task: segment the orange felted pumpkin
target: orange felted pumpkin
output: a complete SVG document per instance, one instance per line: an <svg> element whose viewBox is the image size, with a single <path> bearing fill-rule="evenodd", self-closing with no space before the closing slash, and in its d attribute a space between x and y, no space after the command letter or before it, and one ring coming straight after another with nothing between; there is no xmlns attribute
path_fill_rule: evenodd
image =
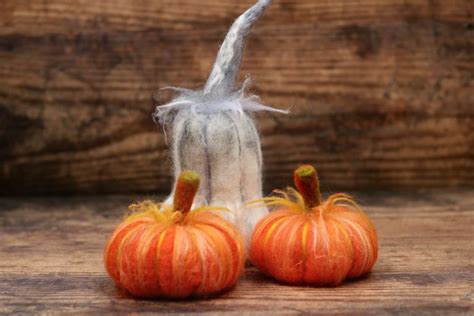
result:
<svg viewBox="0 0 474 316"><path fill-rule="evenodd" d="M146 201L130 207L135 212L124 220L115 230L106 247L104 255L106 270L116 284L134 296L141 297L157 297L180 298L191 296L203 296L219 292L233 286L243 271L245 259L245 254L243 238L234 226L214 212L223 208L211 207L203 207L190 211L194 197L199 185L199 175L194 172L184 171L177 181L173 206Z"/></svg>
<svg viewBox="0 0 474 316"><path fill-rule="evenodd" d="M325 201L321 201L318 178L315 168L309 165L303 165L294 172L294 179L298 192L290 187L286 192L278 191L284 197L272 197L254 201L259 202L263 201L267 206L277 206L276 210L258 223L251 238L250 257L252 264L264 273L271 276L280 281L292 284L321 285L337 285L347 278L356 278L369 272L375 263L378 251L377 236L374 226L370 220L350 197L344 194L336 194L331 196Z"/></svg>

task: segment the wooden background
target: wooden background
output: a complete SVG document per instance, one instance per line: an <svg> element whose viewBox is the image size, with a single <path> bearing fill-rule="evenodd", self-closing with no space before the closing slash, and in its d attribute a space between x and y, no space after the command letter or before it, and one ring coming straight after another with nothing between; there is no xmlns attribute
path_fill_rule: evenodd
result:
<svg viewBox="0 0 474 316"><path fill-rule="evenodd" d="M254 79L253 91L261 96L264 103L281 108L291 107L292 115L259 115L258 121L263 140L266 188L286 185L290 179L289 171L302 161L318 164L325 190L462 186L474 187L474 2L470 0L341 0L327 1L305 0L275 0L273 4L256 27L250 39L241 74L250 73ZM155 104L165 102L171 95L160 95L157 103L152 97L160 87L170 85L197 88L204 84L220 42L232 21L254 1L247 0L122 0L106 1L84 0L1 0L0 5L0 194L31 194L137 192L168 192L171 170L165 139L150 117Z"/></svg>

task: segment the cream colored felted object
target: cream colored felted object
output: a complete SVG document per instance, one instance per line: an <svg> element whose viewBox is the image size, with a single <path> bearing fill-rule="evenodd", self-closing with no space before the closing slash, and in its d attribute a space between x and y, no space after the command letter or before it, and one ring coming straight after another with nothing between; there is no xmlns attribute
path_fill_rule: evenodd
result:
<svg viewBox="0 0 474 316"><path fill-rule="evenodd" d="M232 212L223 215L239 227L248 241L255 223L269 212L266 208L246 208L245 202L262 197L262 156L259 136L249 112L262 111L285 112L260 104L256 95L245 95L245 82L242 89L236 89L235 82L239 71L246 40L251 28L272 0L260 0L235 21L223 42L208 80L204 88L198 91L172 87L178 94L170 103L157 107L153 117L170 130L175 180L183 170L193 170L201 174L201 186L194 204L206 204L227 206Z"/></svg>

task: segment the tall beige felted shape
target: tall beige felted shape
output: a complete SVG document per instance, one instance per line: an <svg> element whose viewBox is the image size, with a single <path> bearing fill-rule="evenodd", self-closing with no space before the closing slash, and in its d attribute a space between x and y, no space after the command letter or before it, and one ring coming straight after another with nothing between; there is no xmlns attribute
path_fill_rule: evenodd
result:
<svg viewBox="0 0 474 316"><path fill-rule="evenodd" d="M256 222L268 213L267 208L245 208L245 202L262 197L262 156L259 135L248 112L262 111L285 112L260 104L256 95L245 95L245 86L241 89L236 88L235 83L238 74L247 37L253 25L271 2L271 0L260 0L235 21L222 44L211 73L204 88L197 91L179 88L171 88L178 92L178 96L166 105L157 107L153 117L171 129L172 152L176 179L183 170L195 170L202 176L201 186L195 203L227 206L232 212L223 215L239 227L248 240Z"/></svg>

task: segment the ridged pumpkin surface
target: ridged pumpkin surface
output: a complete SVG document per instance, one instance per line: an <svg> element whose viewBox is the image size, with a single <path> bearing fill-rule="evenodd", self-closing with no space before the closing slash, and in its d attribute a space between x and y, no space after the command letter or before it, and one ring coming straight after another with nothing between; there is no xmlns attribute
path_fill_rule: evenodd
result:
<svg viewBox="0 0 474 316"><path fill-rule="evenodd" d="M155 204L145 203L139 206L149 210L132 215L116 228L105 249L105 263L107 271L114 281L118 285L134 296L143 297L165 297L180 298L193 295L197 296L206 295L218 292L233 286L243 271L245 257L243 239L233 226L211 211L191 211L185 221L175 225L172 213L162 213Z"/></svg>
<svg viewBox="0 0 474 316"><path fill-rule="evenodd" d="M243 238L237 229L214 212L220 208L204 207L188 212L198 184L189 185L180 179L177 186L174 207L164 204L155 204L149 200L130 207L135 212L125 219L115 230L105 248L104 259L106 270L116 284L134 296L141 297L157 297L180 298L213 294L232 287L243 272L245 259L245 252Z"/></svg>
<svg viewBox="0 0 474 316"><path fill-rule="evenodd" d="M348 196L344 194L337 194L332 196L324 202L310 208L302 195L292 188L287 192L280 192L284 196L264 199L267 205L279 207L257 224L251 239L250 256L252 264L264 273L271 276L280 281L292 284L323 285L337 285L347 278L355 278L368 273L376 262L378 250L377 235L373 224L356 203Z"/></svg>

